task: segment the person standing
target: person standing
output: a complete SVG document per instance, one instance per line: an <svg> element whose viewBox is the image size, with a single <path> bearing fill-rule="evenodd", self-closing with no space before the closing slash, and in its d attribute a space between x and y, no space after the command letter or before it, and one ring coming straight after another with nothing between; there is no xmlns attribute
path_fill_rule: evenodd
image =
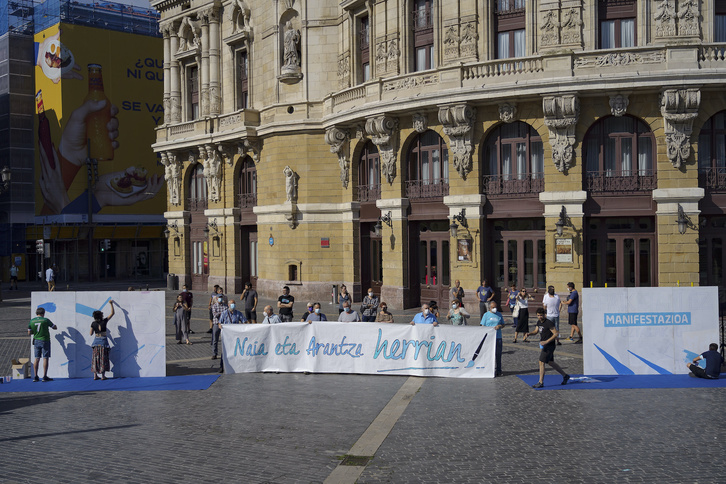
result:
<svg viewBox="0 0 726 484"><path fill-rule="evenodd" d="M537 313L538 323L535 331L526 335L533 336L539 333L541 338L540 345L541 352L539 358L539 381L532 388L541 388L544 386L543 381L545 373L545 364L548 364L564 377L561 385L566 385L570 377L554 360L554 352L556 348L556 339L558 335L557 329L552 321L546 317L546 312L544 308L538 308Z"/></svg>
<svg viewBox="0 0 726 484"><path fill-rule="evenodd" d="M368 288L368 293L364 298L361 306L362 320L365 322L375 322L377 312L379 304L379 298L373 294L373 288Z"/></svg>
<svg viewBox="0 0 726 484"><path fill-rule="evenodd" d="M10 268L10 290L14 290L13 289L17 290L18 289L17 285L18 279L18 267L13 263Z"/></svg>
<svg viewBox="0 0 726 484"><path fill-rule="evenodd" d="M340 315L344 310L344 304L346 301L349 303L349 307L352 303L350 294L347 290L347 287L342 283L340 287L341 290L338 296L339 310Z"/></svg>
<svg viewBox="0 0 726 484"><path fill-rule="evenodd" d="M450 293L450 298L451 302L458 299L460 307L464 307L463 306L464 291L460 284L460 280L457 279L455 282L455 286L451 288Z"/></svg>
<svg viewBox="0 0 726 484"><path fill-rule="evenodd" d="M302 322L306 322L309 315L314 314L314 306L313 302L308 302L306 306L306 311L302 316L300 321Z"/></svg>
<svg viewBox="0 0 726 484"><path fill-rule="evenodd" d="M543 307L546 311L546 318L553 322L557 330L556 341L556 345L561 345L559 338L559 322L561 305L561 301L559 295L555 294L554 286L548 286L547 294L544 295L542 301Z"/></svg>
<svg viewBox="0 0 726 484"><path fill-rule="evenodd" d="M451 323L453 325L459 325L459 326L467 324L467 320L471 315L462 307L459 299L457 297L452 303L451 308L447 314L447 318Z"/></svg>
<svg viewBox="0 0 726 484"><path fill-rule="evenodd" d="M309 324L315 321L316 322L323 321L327 321L326 315L321 312L321 306L319 302L315 302L313 306L313 312L307 316L306 320Z"/></svg>
<svg viewBox="0 0 726 484"><path fill-rule="evenodd" d="M47 269L45 274L46 276L46 280L48 287L48 291L50 292L54 291L55 287L55 272L52 266Z"/></svg>
<svg viewBox="0 0 726 484"><path fill-rule="evenodd" d="M220 331L220 336L223 325L228 324L243 324L248 322L243 313L236 309L236 306L234 302L230 302L227 308L223 310L219 318L219 322L218 326ZM223 359L221 359L219 373L224 373Z"/></svg>
<svg viewBox="0 0 726 484"><path fill-rule="evenodd" d="M45 382L54 380L47 376L48 368L48 362L51 355L50 335L49 328L57 330L57 326L50 320L44 317L45 313L45 308L36 308L36 318L31 319L28 326L28 335L33 335L33 343L35 360L34 361L34 376L33 381L36 382L40 381L38 374L40 359L42 356L44 365L44 377L41 379Z"/></svg>
<svg viewBox="0 0 726 484"><path fill-rule="evenodd" d="M208 307L209 307L209 329L206 333L213 333L213 322L214 318L212 310L212 306L216 300L219 287L219 285L214 285L213 290L210 296Z"/></svg>
<svg viewBox="0 0 726 484"><path fill-rule="evenodd" d="M723 358L718 352L718 345L712 342L709 346L709 351L705 352L693 359L693 363L688 363L687 367L695 377L709 379L718 379L720 374L721 368L723 364ZM699 366L697 362L702 359L706 361L706 368L704 369Z"/></svg>
<svg viewBox="0 0 726 484"><path fill-rule="evenodd" d="M507 304L509 308L512 315L513 322L512 327L516 329L517 323L517 317L514 316L514 309L516 305L516 296L518 295L518 291L516 290L516 286L513 282L508 293Z"/></svg>
<svg viewBox="0 0 726 484"><path fill-rule="evenodd" d="M258 294L255 289L253 289L250 281L245 284L245 288L240 298L241 301L244 301L244 315L247 321L256 325L257 321L256 307L258 303Z"/></svg>
<svg viewBox="0 0 726 484"><path fill-rule="evenodd" d="M261 324L278 324L282 323L282 322L278 315L274 314L272 306L268 305L262 310L265 316Z"/></svg>
<svg viewBox="0 0 726 484"><path fill-rule="evenodd" d="M294 297L290 294L290 290L288 286L283 286L283 293L278 299L277 306L279 310L280 319L284 322L292 322L293 316Z"/></svg>
<svg viewBox="0 0 726 484"><path fill-rule="evenodd" d="M480 324L482 326L493 327L496 331L495 363L495 377L503 375L501 362L503 343L501 329L504 325L504 321L502 316L498 311L497 305L496 301L490 301L489 310L482 318Z"/></svg>
<svg viewBox="0 0 726 484"><path fill-rule="evenodd" d="M191 312L193 304L193 294L188 289L186 283L182 287L182 292L180 293L183 302L187 308L185 311L184 315L186 319L186 328L189 334L195 334L191 329L190 320L191 322Z"/></svg>
<svg viewBox="0 0 726 484"><path fill-rule="evenodd" d="M188 307L181 294L179 294L172 310L174 317L174 322L176 329L175 335L177 344L182 344L184 339L187 345L191 345L188 336L188 322L187 315Z"/></svg>
<svg viewBox="0 0 726 484"><path fill-rule="evenodd" d="M115 314L114 306L114 302L112 299L109 303L111 311L108 317L104 319L102 311L93 311L93 317L94 319L91 325L90 335L95 337L92 344L92 362L91 367L93 374L93 379L98 381L100 373L100 380L106 380L105 372L110 371L109 353L110 349L107 338L107 325L109 321Z"/></svg>
<svg viewBox="0 0 726 484"><path fill-rule="evenodd" d="M529 342L528 337L529 329L528 320L529 316L528 311L528 304L530 299L532 299L527 292L525 288L521 288L516 297L517 304L519 308L517 319L517 326L515 330L515 334L513 343L517 343L517 339L520 333L524 335L523 343Z"/></svg>
<svg viewBox="0 0 726 484"><path fill-rule="evenodd" d="M359 314L355 311L351 309L349 301L343 301L343 312L339 314L338 322L361 322L361 318Z"/></svg>
<svg viewBox="0 0 726 484"><path fill-rule="evenodd" d="M212 305L213 325L212 339L211 344L213 353L212 360L218 359L218 346L220 334L219 321L220 315L228 308L224 303L223 295L218 294Z"/></svg>
<svg viewBox="0 0 726 484"><path fill-rule="evenodd" d="M579 308L579 295L577 290L575 290L574 282L568 282L567 286L569 293L567 300L563 304L567 305L568 322L571 328L571 331L568 340L573 341L574 334L577 333L579 338L575 343L580 345L582 342L582 333L577 323Z"/></svg>
<svg viewBox="0 0 726 484"><path fill-rule="evenodd" d="M493 299L494 295L494 291L489 285L487 280L483 280L480 287L477 290L477 296L479 300L480 317L481 319L488 310L489 312L489 304Z"/></svg>
<svg viewBox="0 0 726 484"><path fill-rule="evenodd" d="M420 324L431 324L434 326L438 326L438 322L436 318L430 311L428 304L423 304L421 308L421 312L416 314L413 319L410 323L411 325Z"/></svg>
<svg viewBox="0 0 726 484"><path fill-rule="evenodd" d="M379 306L379 311L376 318L376 322L393 323L394 319L393 315L388 310L387 303L381 302Z"/></svg>

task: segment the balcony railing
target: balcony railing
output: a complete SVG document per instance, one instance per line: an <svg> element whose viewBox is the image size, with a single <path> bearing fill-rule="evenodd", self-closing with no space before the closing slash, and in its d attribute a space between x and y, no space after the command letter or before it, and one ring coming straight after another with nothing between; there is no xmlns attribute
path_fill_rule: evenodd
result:
<svg viewBox="0 0 726 484"><path fill-rule="evenodd" d="M543 174L536 174L532 175L527 175L520 178L509 175L483 175L483 193L489 197L493 197L511 195L536 194L544 191L544 181Z"/></svg>
<svg viewBox="0 0 726 484"><path fill-rule="evenodd" d="M238 208L251 208L257 205L257 197L256 193L239 193L238 196Z"/></svg>
<svg viewBox="0 0 726 484"><path fill-rule="evenodd" d="M726 191L726 167L714 167L710 168L699 168L699 187L712 191Z"/></svg>
<svg viewBox="0 0 726 484"><path fill-rule="evenodd" d="M592 192L626 193L644 191L653 191L656 187L656 176L654 170L638 170L631 174L617 174L611 171L599 172L587 172L586 179L586 190Z"/></svg>
<svg viewBox="0 0 726 484"><path fill-rule="evenodd" d="M381 188L380 184L376 185L358 185L358 202L373 202L380 199L381 193Z"/></svg>
<svg viewBox="0 0 726 484"><path fill-rule="evenodd" d="M187 201L188 211L202 211L208 208L208 203L206 199L192 198L188 198Z"/></svg>
<svg viewBox="0 0 726 484"><path fill-rule="evenodd" d="M424 200L429 199L433 200L440 199L449 194L449 188L448 179L436 179L432 180L415 180L406 182L406 196L412 200Z"/></svg>

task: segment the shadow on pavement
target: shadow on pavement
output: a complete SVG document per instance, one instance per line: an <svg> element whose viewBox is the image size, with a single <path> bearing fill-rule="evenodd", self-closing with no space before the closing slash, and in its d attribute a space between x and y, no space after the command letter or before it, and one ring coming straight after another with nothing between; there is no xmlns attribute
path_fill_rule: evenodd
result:
<svg viewBox="0 0 726 484"><path fill-rule="evenodd" d="M216 367L201 367L197 368L181 366L176 364L167 364L167 376L180 376L191 375L212 374L217 374L219 370L218 361Z"/></svg>
<svg viewBox="0 0 726 484"><path fill-rule="evenodd" d="M67 392L69 393L47 394L37 394L21 396L12 396L8 397L4 396L0 400L0 415L3 415L14 410L19 408L26 409L30 406L40 404L53 403L69 396L82 395L86 396L92 393L77 393ZM5 439L0 439L1 442Z"/></svg>

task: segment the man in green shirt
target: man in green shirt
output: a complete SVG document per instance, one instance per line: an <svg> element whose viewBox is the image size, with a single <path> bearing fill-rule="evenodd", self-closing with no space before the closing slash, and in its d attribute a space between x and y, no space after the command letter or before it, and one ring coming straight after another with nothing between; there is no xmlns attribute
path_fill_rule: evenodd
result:
<svg viewBox="0 0 726 484"><path fill-rule="evenodd" d="M49 327L57 331L57 326L48 319L44 317L45 313L45 308L38 308L36 311L36 317L31 320L28 326L28 335L33 335L33 342L35 358L34 363L34 367L35 375L33 381L36 382L40 381L38 374L39 365L41 356L44 358L44 374L43 381L53 381L47 376L48 368L48 362L50 355L50 336Z"/></svg>

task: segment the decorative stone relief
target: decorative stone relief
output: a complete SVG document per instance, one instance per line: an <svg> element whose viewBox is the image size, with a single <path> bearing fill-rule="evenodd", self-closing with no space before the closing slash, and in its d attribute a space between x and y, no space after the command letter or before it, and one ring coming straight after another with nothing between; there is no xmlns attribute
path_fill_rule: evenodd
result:
<svg viewBox="0 0 726 484"><path fill-rule="evenodd" d="M656 4L656 9L654 18L656 26L656 37L661 37L676 36L676 21L675 0L659 0Z"/></svg>
<svg viewBox="0 0 726 484"><path fill-rule="evenodd" d="M610 94L609 103L611 110L611 115L618 117L623 116L626 112L627 108L629 104L629 99L627 95L621 94L616 94L611 96Z"/></svg>
<svg viewBox="0 0 726 484"><path fill-rule="evenodd" d="M209 98L209 113L214 115L221 113L221 99L220 90L219 86L213 85L209 89L208 100Z"/></svg>
<svg viewBox="0 0 726 484"><path fill-rule="evenodd" d="M568 9L565 9L562 15L561 32L561 44L569 44L582 45L582 27L583 23L581 19L581 8L577 7L572 7Z"/></svg>
<svg viewBox="0 0 726 484"><path fill-rule="evenodd" d="M628 52L612 53L592 56L588 55L576 58L574 64L574 68L592 68L624 66L636 64L655 64L665 62L666 56L664 51L656 51L641 54Z"/></svg>
<svg viewBox="0 0 726 484"><path fill-rule="evenodd" d="M392 184L396 175L396 156L398 147L399 135L399 124L397 119L385 115L381 115L366 119L365 130L370 139L378 147L381 164L381 170L387 181Z"/></svg>
<svg viewBox="0 0 726 484"><path fill-rule="evenodd" d="M697 117L700 104L701 94L699 89L670 89L662 91L660 101L662 114L664 118L664 130L666 137L667 155L675 168L679 168L690 157L690 139L693 121Z"/></svg>
<svg viewBox="0 0 726 484"><path fill-rule="evenodd" d="M383 83L382 90L386 92L402 89L410 89L439 83L439 75L435 72L430 74L425 74L417 76L409 77L400 80L396 80Z"/></svg>
<svg viewBox="0 0 726 484"><path fill-rule="evenodd" d="M398 60L400 52L398 45L398 38L392 38L380 37L376 40L375 47L375 55L376 73L379 75L389 72L396 73L398 72Z"/></svg>
<svg viewBox="0 0 726 484"><path fill-rule="evenodd" d="M469 22L461 25L460 40L460 56L472 56L476 57L477 51L476 45L478 38L477 26L476 22Z"/></svg>
<svg viewBox="0 0 726 484"><path fill-rule="evenodd" d="M181 108L180 101L179 97L175 96L170 96L169 100L170 112L170 118L169 123L181 123Z"/></svg>
<svg viewBox="0 0 726 484"><path fill-rule="evenodd" d="M387 41L383 40L376 43L376 50L375 59L377 71L381 73L386 71L387 51Z"/></svg>
<svg viewBox="0 0 726 484"><path fill-rule="evenodd" d="M340 89L345 89L350 87L350 56L348 52L338 57L338 73L339 85Z"/></svg>
<svg viewBox="0 0 726 484"><path fill-rule="evenodd" d="M397 39L392 39L388 41L387 52L387 58L389 65L390 70L390 62L397 62L399 54L398 43Z"/></svg>
<svg viewBox="0 0 726 484"><path fill-rule="evenodd" d="M558 96L544 96L543 101L544 122L549 130L549 141L552 148L553 160L559 172L566 172L571 166L573 158L573 147L575 143L575 129L579 116L579 100L575 94L566 94Z"/></svg>
<svg viewBox="0 0 726 484"><path fill-rule="evenodd" d="M161 152L161 161L165 168L165 180L167 184L168 194L169 204L177 206L181 204L181 198L182 166L173 152Z"/></svg>
<svg viewBox="0 0 726 484"><path fill-rule="evenodd" d="M453 155L453 164L462 179L466 179L472 168L472 160L471 156L473 149L472 141L473 125L476 113L476 109L466 104L461 104L450 106L443 106L439 107L438 120L442 124L444 133L450 138L451 144L450 148Z"/></svg>
<svg viewBox="0 0 726 484"><path fill-rule="evenodd" d="M287 201L295 203L297 202L297 195L298 183L299 175L292 170L289 166L286 166L283 171L284 176L285 174L286 200Z"/></svg>
<svg viewBox="0 0 726 484"><path fill-rule="evenodd" d="M698 36L700 33L700 24L699 20L700 16L699 9L699 4L698 0L680 0L678 7L678 36Z"/></svg>
<svg viewBox="0 0 726 484"><path fill-rule="evenodd" d="M348 188L348 184L350 164L348 156L349 146L349 133L336 127L331 127L326 130L325 138L326 143L330 145L330 151L338 156L338 160L340 169L340 179L344 188Z"/></svg>
<svg viewBox="0 0 726 484"><path fill-rule="evenodd" d="M217 149L222 159L228 166L232 167L235 153L234 149L234 145L225 143L221 143L217 145Z"/></svg>
<svg viewBox="0 0 726 484"><path fill-rule="evenodd" d="M178 32L179 42L178 53L185 52L189 50L198 49L201 45L201 21L197 20L193 20L189 17L184 17L181 22Z"/></svg>
<svg viewBox="0 0 726 484"><path fill-rule="evenodd" d="M444 39L444 57L449 58L454 57L458 57L459 53L459 41L458 24L452 24L445 28Z"/></svg>
<svg viewBox="0 0 726 484"><path fill-rule="evenodd" d="M250 10L245 1L241 0L233 0L229 10L228 19L232 24L232 34L236 34L248 30L250 26Z"/></svg>
<svg viewBox="0 0 726 484"><path fill-rule="evenodd" d="M543 18L540 27L540 44L543 46L548 46L557 45L559 42L559 29L558 10L548 10L542 13Z"/></svg>
<svg viewBox="0 0 726 484"><path fill-rule="evenodd" d="M426 114L421 112L417 112L412 115L412 121L414 129L419 133L423 133L428 129L427 118Z"/></svg>
<svg viewBox="0 0 726 484"><path fill-rule="evenodd" d="M262 144L260 140L256 139L244 138L238 145L238 154L242 156L243 155L249 155L253 160L255 164L260 163L260 155Z"/></svg>
<svg viewBox="0 0 726 484"><path fill-rule="evenodd" d="M207 184L208 192L208 200L211 202L218 202L220 199L220 190L222 174L222 167L221 158L219 152L215 149L214 145L209 144L200 147L200 155L203 160L203 173Z"/></svg>
<svg viewBox="0 0 726 484"><path fill-rule="evenodd" d="M499 110L500 120L506 123L511 123L516 120L517 108L516 103L510 103L506 102L499 104Z"/></svg>
<svg viewBox="0 0 726 484"><path fill-rule="evenodd" d="M296 83L302 78L300 52L300 46L301 34L299 30L294 28L291 21L287 21L284 28L283 59L283 64L281 70L281 74L279 78L282 82L289 83Z"/></svg>
<svg viewBox="0 0 726 484"><path fill-rule="evenodd" d="M213 5L201 11L201 16L204 22L211 22L218 23L220 19L220 10L218 6Z"/></svg>

